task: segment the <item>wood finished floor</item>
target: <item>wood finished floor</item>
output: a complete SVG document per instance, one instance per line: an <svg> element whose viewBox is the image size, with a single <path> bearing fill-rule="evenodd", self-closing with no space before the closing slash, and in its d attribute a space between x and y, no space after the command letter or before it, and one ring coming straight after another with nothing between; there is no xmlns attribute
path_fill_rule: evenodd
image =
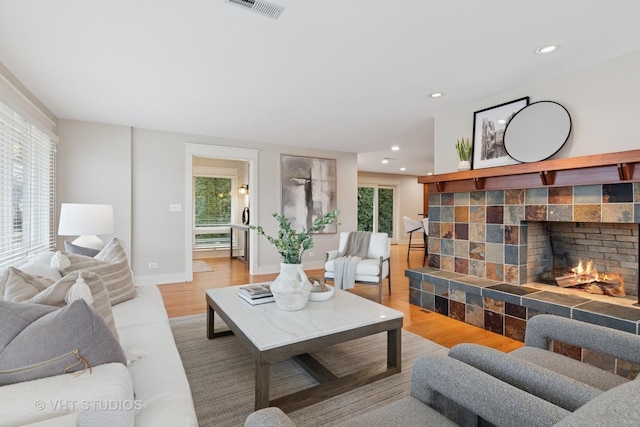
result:
<svg viewBox="0 0 640 427"><path fill-rule="evenodd" d="M407 245L393 245L391 251L391 266L392 294L388 294L386 280L381 303L404 313L404 328L412 332L449 348L459 343L477 343L503 351L508 352L522 346L520 342L450 318L442 315L424 310L408 303L409 295L408 280L404 275L405 268L422 267L422 251L411 251L409 262L406 260L407 252ZM205 291L212 288L273 280L278 274L256 275L249 275L245 264L238 260L224 257L204 260L213 268L212 272L195 273L193 282L159 285L169 317L176 317L206 312ZM377 287L357 284L351 292L373 300L377 299ZM307 270L309 276L322 276L322 270Z"/></svg>

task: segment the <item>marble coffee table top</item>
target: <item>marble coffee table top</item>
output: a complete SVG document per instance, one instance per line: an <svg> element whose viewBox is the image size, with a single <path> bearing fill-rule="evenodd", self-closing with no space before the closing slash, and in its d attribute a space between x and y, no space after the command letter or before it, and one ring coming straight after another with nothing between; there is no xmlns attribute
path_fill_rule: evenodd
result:
<svg viewBox="0 0 640 427"><path fill-rule="evenodd" d="M336 288L332 299L319 302L309 301L303 309L296 311L286 311L278 309L275 303L269 303L253 306L243 300L237 295L239 286L234 286L206 290L207 294L220 308L244 333L261 352L266 350L291 344L309 339L316 338L383 322L393 319L403 318L403 313L342 290Z"/></svg>

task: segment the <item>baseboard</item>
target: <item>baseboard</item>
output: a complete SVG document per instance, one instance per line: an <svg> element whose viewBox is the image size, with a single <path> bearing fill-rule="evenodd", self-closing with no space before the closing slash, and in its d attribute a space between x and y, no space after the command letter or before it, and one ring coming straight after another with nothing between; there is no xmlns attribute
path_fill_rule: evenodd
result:
<svg viewBox="0 0 640 427"><path fill-rule="evenodd" d="M136 285L143 286L155 285L173 283L179 283L186 282L185 273L173 273L171 274L147 275L134 277L134 282Z"/></svg>
<svg viewBox="0 0 640 427"><path fill-rule="evenodd" d="M187 282L186 277L186 273L177 273L153 275L134 276L134 284L141 286L155 285L162 284ZM279 273L280 269L280 264L275 265L270 265L259 267L257 274L266 274ZM324 261L319 260L317 261L305 261L303 264L305 270L316 269L324 269Z"/></svg>
<svg viewBox="0 0 640 427"><path fill-rule="evenodd" d="M280 273L280 264L276 265L270 265L258 267L258 271L254 274L265 274ZM303 267L305 270L318 269L324 269L324 260L319 260L317 261L303 261Z"/></svg>

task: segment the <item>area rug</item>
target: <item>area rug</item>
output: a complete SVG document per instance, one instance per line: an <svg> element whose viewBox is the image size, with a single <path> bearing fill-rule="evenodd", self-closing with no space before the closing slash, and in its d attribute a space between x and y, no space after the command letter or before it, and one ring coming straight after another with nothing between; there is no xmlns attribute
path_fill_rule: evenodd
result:
<svg viewBox="0 0 640 427"><path fill-rule="evenodd" d="M213 271L213 268L208 265L205 261L201 260L193 260L192 265L192 271L195 272L208 272Z"/></svg>
<svg viewBox="0 0 640 427"><path fill-rule="evenodd" d="M199 424L203 426L242 426L254 407L254 365L249 350L234 336L226 336L208 340L206 336L206 315L202 314L170 319L171 327L189 380ZM324 401L288 414L298 426L320 426L333 425L405 396L409 394L411 366L418 355L437 352L447 353L448 349L407 331L402 330L402 372ZM313 355L338 376L357 371L370 364L386 361L386 332L335 345ZM297 363L289 359L271 366L270 399L276 398L318 384ZM220 320L215 329L226 326Z"/></svg>

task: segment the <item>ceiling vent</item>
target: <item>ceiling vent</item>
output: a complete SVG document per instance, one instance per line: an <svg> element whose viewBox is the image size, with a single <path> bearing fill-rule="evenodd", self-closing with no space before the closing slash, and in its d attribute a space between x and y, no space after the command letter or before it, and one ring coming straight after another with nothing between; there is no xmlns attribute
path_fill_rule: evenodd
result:
<svg viewBox="0 0 640 427"><path fill-rule="evenodd" d="M237 5L246 9L249 9L256 13L276 19L278 18L284 9L284 7L269 3L264 1L258 0L227 0L225 2Z"/></svg>

